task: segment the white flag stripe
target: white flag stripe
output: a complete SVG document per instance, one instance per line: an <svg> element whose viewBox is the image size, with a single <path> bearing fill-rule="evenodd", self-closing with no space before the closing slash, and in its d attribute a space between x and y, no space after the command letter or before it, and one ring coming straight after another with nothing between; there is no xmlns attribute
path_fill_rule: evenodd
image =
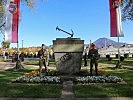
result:
<svg viewBox="0 0 133 100"><path fill-rule="evenodd" d="M7 0L6 9L6 17L5 32L5 41L7 42L14 43L18 43L18 27L19 13L19 6L20 0Z"/></svg>
<svg viewBox="0 0 133 100"><path fill-rule="evenodd" d="M124 36L123 31L122 33L122 28L121 17L121 13L120 8L119 6L116 10L117 15L116 13L117 19L117 36L121 37Z"/></svg>
<svg viewBox="0 0 133 100"><path fill-rule="evenodd" d="M6 18L5 31L5 41L8 42L12 42L12 15L9 11L9 8L10 0L8 0L6 6Z"/></svg>
<svg viewBox="0 0 133 100"><path fill-rule="evenodd" d="M123 37L124 35L122 31L121 15L121 11L120 6L121 0L109 0L110 6L110 36L113 37Z"/></svg>

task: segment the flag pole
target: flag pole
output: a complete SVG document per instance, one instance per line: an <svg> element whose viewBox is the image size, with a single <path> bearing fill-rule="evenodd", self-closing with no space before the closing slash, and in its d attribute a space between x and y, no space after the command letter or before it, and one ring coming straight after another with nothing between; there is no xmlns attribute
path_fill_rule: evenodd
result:
<svg viewBox="0 0 133 100"><path fill-rule="evenodd" d="M106 57L106 47L107 49L106 44L107 44L106 41L107 42L105 37L105 55Z"/></svg>
<svg viewBox="0 0 133 100"><path fill-rule="evenodd" d="M120 50L119 45L119 35L118 37L118 62L120 62L120 51L119 48Z"/></svg>
<svg viewBox="0 0 133 100"><path fill-rule="evenodd" d="M119 43L119 34L118 37L118 61L116 65L116 68L120 68L121 67L121 63L120 60L121 62L120 57L120 52L119 48L120 50Z"/></svg>
<svg viewBox="0 0 133 100"><path fill-rule="evenodd" d="M19 60L19 42L17 42L17 52L18 56L17 54L18 58L17 60Z"/></svg>

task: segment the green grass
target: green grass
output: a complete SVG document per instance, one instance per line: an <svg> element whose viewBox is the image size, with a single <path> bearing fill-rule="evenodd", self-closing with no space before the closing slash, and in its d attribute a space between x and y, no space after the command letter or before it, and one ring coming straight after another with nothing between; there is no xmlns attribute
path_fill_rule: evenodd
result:
<svg viewBox="0 0 133 100"><path fill-rule="evenodd" d="M127 84L101 84L85 85L75 85L74 88L74 92L76 97L86 97L84 98L91 97L132 97L133 95L133 70L123 69L114 70L106 69L107 72L113 75L119 76L123 78L125 82L126 80Z"/></svg>
<svg viewBox="0 0 133 100"><path fill-rule="evenodd" d="M122 62L123 65L133 66L133 60L124 60L126 61Z"/></svg>
<svg viewBox="0 0 133 100"><path fill-rule="evenodd" d="M100 63L103 64L115 64L119 61L115 60L107 61L103 60L99 60L99 65Z"/></svg>
<svg viewBox="0 0 133 100"><path fill-rule="evenodd" d="M11 80L16 78L17 77L22 75L27 72L29 72L32 70L24 70L22 71L0 71L0 97L28 97L39 98L54 97L60 97L61 93L61 89L62 87L61 85L53 84L21 84L11 83Z"/></svg>
<svg viewBox="0 0 133 100"><path fill-rule="evenodd" d="M34 60L36 61L31 61L25 62L25 64L30 65L39 65L39 61L38 61ZM55 65L55 62L54 61L50 61L49 64L50 65Z"/></svg>
<svg viewBox="0 0 133 100"><path fill-rule="evenodd" d="M61 92L60 91L60 87L61 89L60 85L53 85L37 84L20 84L22 85L18 84L20 85L16 84L12 84L8 85L0 84L1 89L0 96L3 97L24 97L39 98L44 98L48 97L46 98L53 97L60 97Z"/></svg>
<svg viewBox="0 0 133 100"><path fill-rule="evenodd" d="M92 97L132 97L133 95L133 90L130 86L120 85L87 85L89 86L85 85L81 85L83 86L75 86L75 93L76 97L85 97L83 98Z"/></svg>
<svg viewBox="0 0 133 100"><path fill-rule="evenodd" d="M99 60L99 65L104 64L112 64L116 65L117 61L116 59L112 59L111 61ZM122 65L124 65L133 66L133 59L131 57L130 59L129 58L125 59L122 63ZM24 64L31 65L39 65L39 61L35 60L31 61L24 62L26 63ZM54 61L49 61L49 65L53 65L52 66L54 65L55 67L56 62ZM84 65L84 61L82 59L82 65ZM88 65L90 61L91 60L88 60ZM3 61L4 61L4 60L3 59ZM8 62L8 61L7 60L7 62Z"/></svg>
<svg viewBox="0 0 133 100"><path fill-rule="evenodd" d="M118 61L118 59L113 59L110 61L109 62L106 58L106 62L105 59L99 59L99 65L107 64L116 65ZM131 58L125 58L127 59L123 59L125 60L121 62L123 66L124 65L133 66L133 59ZM89 58L87 63L88 63L89 66L90 60ZM82 65L84 65L84 60L82 60Z"/></svg>
<svg viewBox="0 0 133 100"><path fill-rule="evenodd" d="M25 62L25 64L30 65L39 65L39 61L35 61L37 60L33 61L29 61Z"/></svg>
<svg viewBox="0 0 133 100"><path fill-rule="evenodd" d="M116 64L118 61L115 59L114 59L110 61L100 60L99 59L99 64ZM122 65L124 65L133 66L133 60L124 59L126 60L122 61Z"/></svg>
<svg viewBox="0 0 133 100"><path fill-rule="evenodd" d="M11 83L11 80L22 75L27 72L29 72L32 70L23 70L21 71L0 71L0 97L28 97L39 98L56 97L60 97L61 93L62 85L50 84L21 84ZM84 85L80 85L74 84L74 92L76 97L85 97L83 98L92 97L133 97L133 70L123 69L118 69L114 70L106 68L106 72L112 75L114 75L122 77L127 83L128 84L102 84ZM108 61L102 61L102 60L98 62L101 64L116 64L117 62L116 60ZM123 63L131 66L133 64L132 61L132 60L127 59L129 60L125 60ZM38 61L31 61L27 63L29 63L38 65ZM55 62L50 62L50 64L55 64ZM89 64L89 61L88 62Z"/></svg>

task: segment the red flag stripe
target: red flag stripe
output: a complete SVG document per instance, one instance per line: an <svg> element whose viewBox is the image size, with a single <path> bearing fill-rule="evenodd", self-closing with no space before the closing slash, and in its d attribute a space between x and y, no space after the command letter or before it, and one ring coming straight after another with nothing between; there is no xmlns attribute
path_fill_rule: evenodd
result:
<svg viewBox="0 0 133 100"><path fill-rule="evenodd" d="M18 43L18 31L19 17L19 12L20 0L14 0L14 3L18 5L16 5L17 7L17 9L15 14L13 14L13 18L12 21L13 19L12 24L12 43Z"/></svg>
<svg viewBox="0 0 133 100"><path fill-rule="evenodd" d="M5 33L5 41L12 43L18 43L18 30L19 16L19 12L20 0L7 0L6 11L6 18Z"/></svg>
<svg viewBox="0 0 133 100"><path fill-rule="evenodd" d="M120 10L120 0L109 0L110 6L110 36L112 37L123 36L121 22L121 16L119 8Z"/></svg>

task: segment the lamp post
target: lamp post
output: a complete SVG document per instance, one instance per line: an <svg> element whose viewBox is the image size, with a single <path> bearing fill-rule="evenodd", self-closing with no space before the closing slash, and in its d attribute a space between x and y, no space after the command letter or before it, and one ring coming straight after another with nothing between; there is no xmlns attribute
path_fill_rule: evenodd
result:
<svg viewBox="0 0 133 100"><path fill-rule="evenodd" d="M23 41L25 40L22 40L22 53L23 51Z"/></svg>

